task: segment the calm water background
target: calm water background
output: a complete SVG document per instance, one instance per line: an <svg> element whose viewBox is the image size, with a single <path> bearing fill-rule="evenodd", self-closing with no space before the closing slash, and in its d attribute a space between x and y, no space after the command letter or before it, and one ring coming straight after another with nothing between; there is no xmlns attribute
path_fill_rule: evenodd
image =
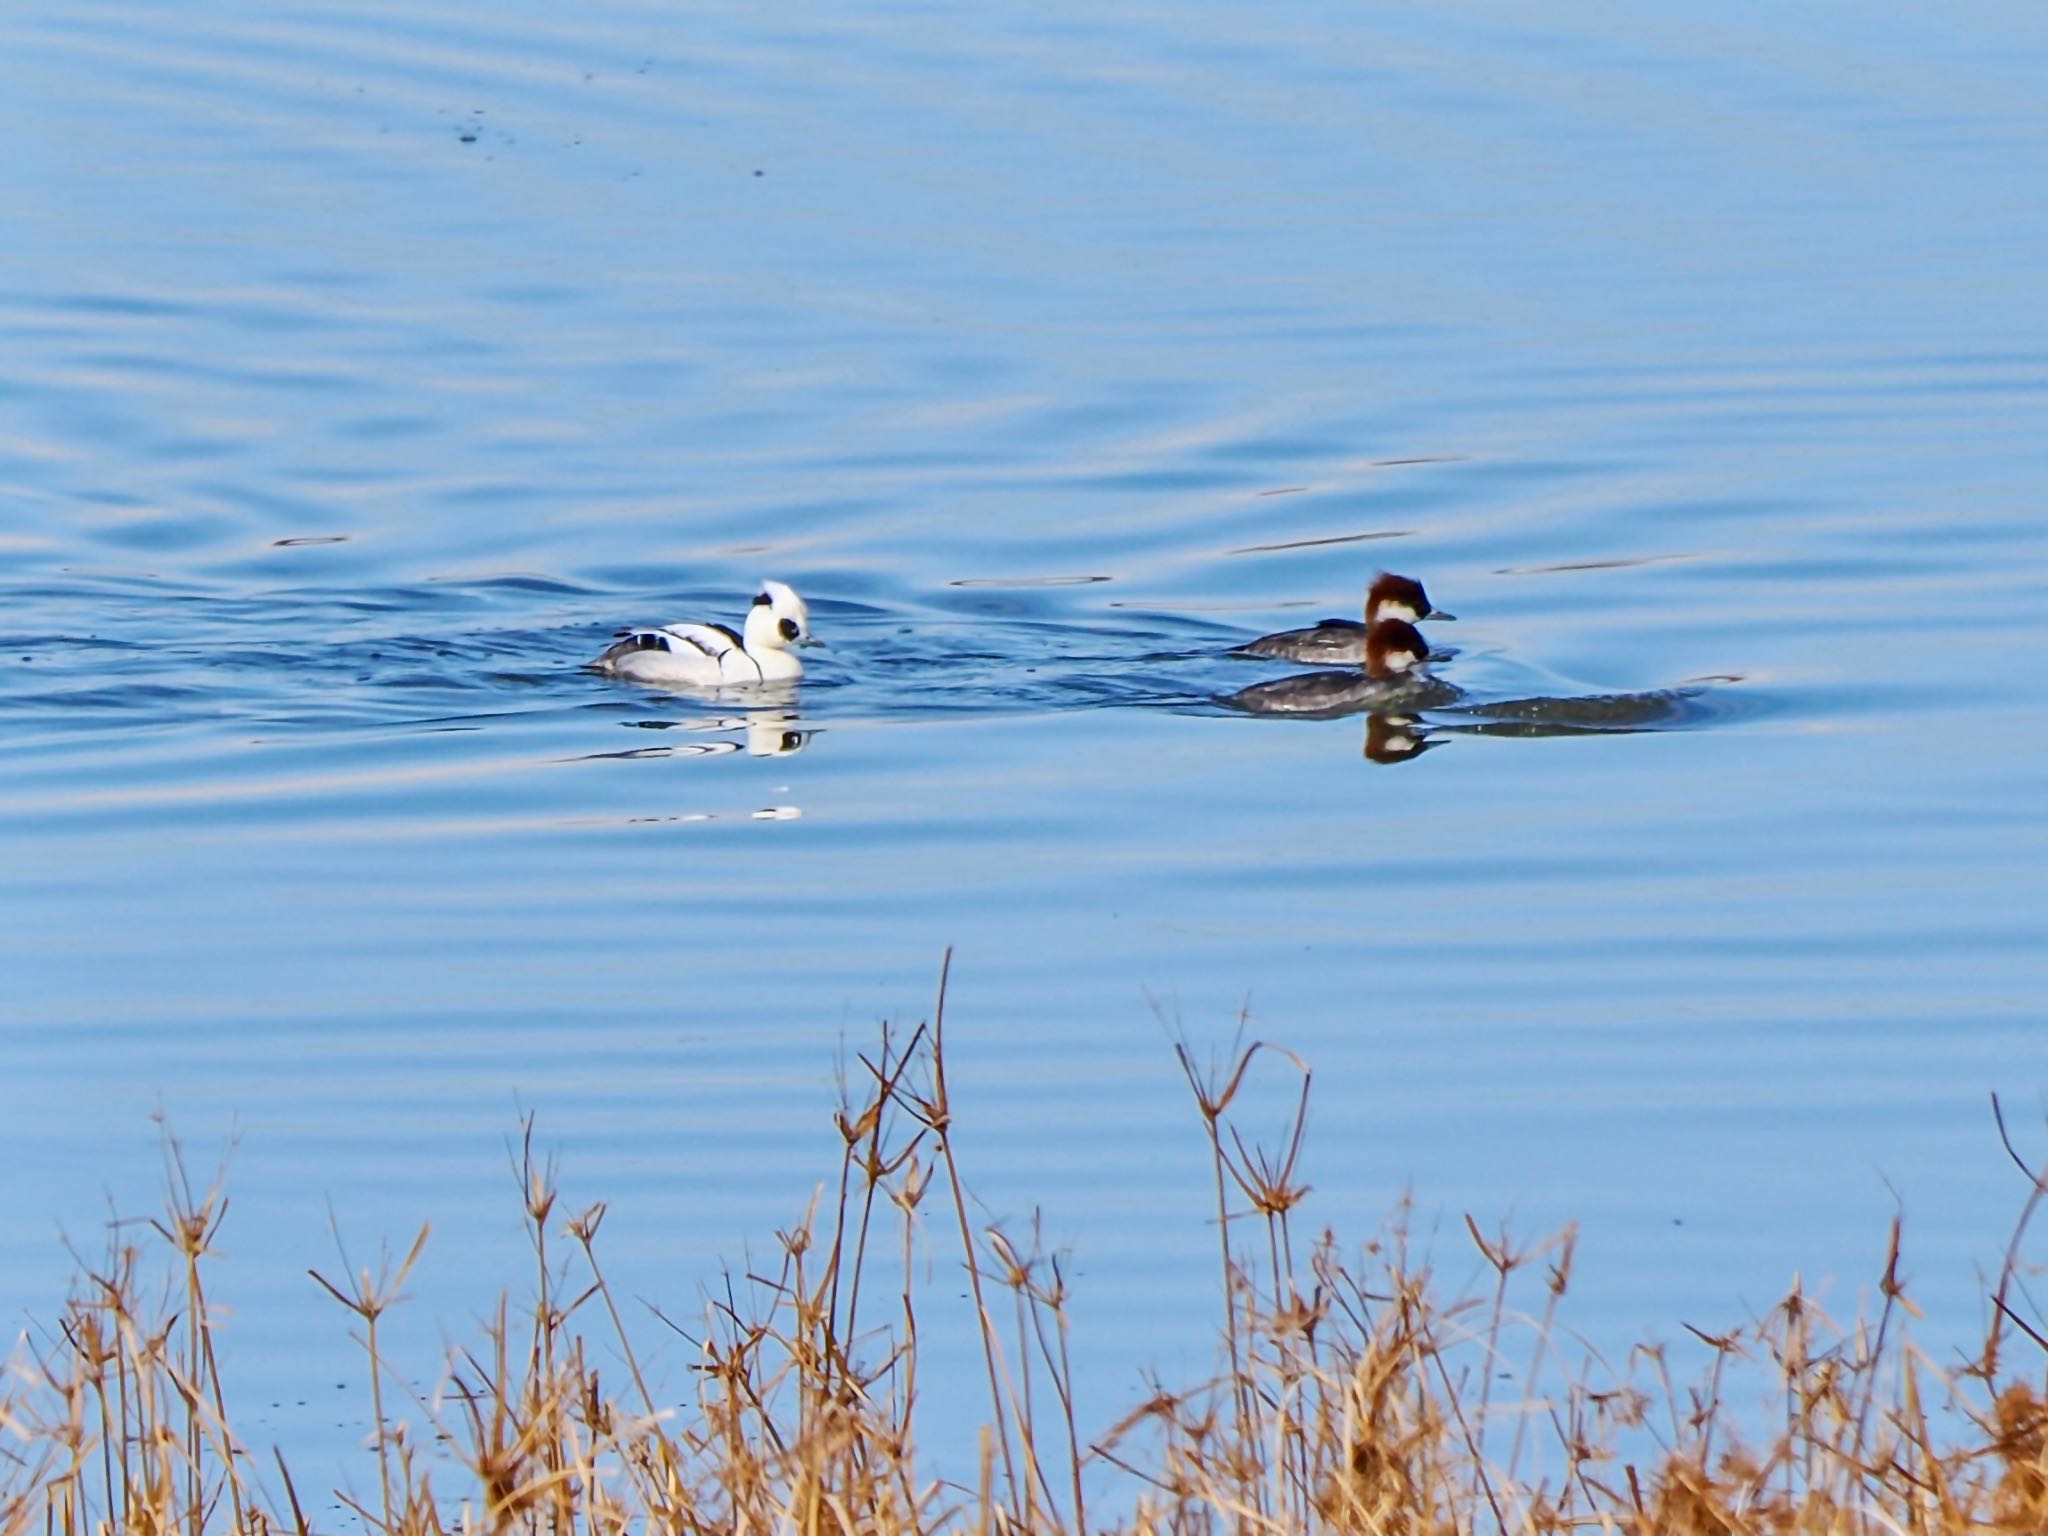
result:
<svg viewBox="0 0 2048 1536"><path fill-rule="evenodd" d="M1877 1269L1895 1193L1931 1338L1966 1337L2022 1190L1996 1147L1986 1094L2041 1109L2048 720L2048 16L2036 7L1506 6L838 7L391 4L6 7L0 18L0 1088L0 1287L9 1329L54 1313L73 1241L152 1198L161 1109L205 1168L233 1134L229 1370L288 1442L362 1425L344 1322L302 1272L333 1263L330 1209L359 1257L436 1224L406 1328L423 1372L525 1262L504 1138L531 1108L579 1203L602 1196L621 1288L688 1314L721 1262L766 1249L831 1165L834 1061L883 1019L926 1015L942 948L957 946L951 1037L970 1176L994 1215L1045 1218L1073 1251L1087 1406L1106 1423L1154 1365L1186 1377L1210 1359L1212 1292L1200 1141L1160 1015L1220 1046L1241 1010L1316 1067L1311 1219L1363 1238L1410 1185L1455 1277L1469 1271L1458 1217L1585 1225L1574 1324L1605 1345L1738 1319L1801 1274L1846 1306ZM1361 723L1231 719L1199 703L1265 672L1221 657L1233 640L1355 603L1376 565L1416 572L1460 618L1447 674L1487 696L1629 692L1718 677L1686 728L1566 739L1459 735L1399 769L1363 761ZM622 620L737 616L762 575L797 583L832 648L765 736L731 709L612 686L574 670Z"/></svg>

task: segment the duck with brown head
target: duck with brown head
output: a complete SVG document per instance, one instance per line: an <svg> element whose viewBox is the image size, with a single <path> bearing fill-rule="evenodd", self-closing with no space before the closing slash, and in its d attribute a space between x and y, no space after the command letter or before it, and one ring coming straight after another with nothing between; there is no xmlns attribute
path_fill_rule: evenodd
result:
<svg viewBox="0 0 2048 1536"><path fill-rule="evenodd" d="M1305 718L1333 718L1379 707L1430 708L1458 698L1458 688L1428 674L1429 644L1412 624L1396 617L1376 620L1366 638L1363 667L1314 671L1257 684L1219 700L1225 706L1250 713Z"/></svg>
<svg viewBox="0 0 2048 1536"><path fill-rule="evenodd" d="M1376 575L1367 592L1363 622L1341 618L1327 618L1313 626L1267 635L1238 648L1236 654L1337 666L1366 664L1368 639L1374 625L1384 619L1400 620L1412 625L1425 621L1452 621L1454 615L1435 609L1421 583L1415 579L1384 571Z"/></svg>

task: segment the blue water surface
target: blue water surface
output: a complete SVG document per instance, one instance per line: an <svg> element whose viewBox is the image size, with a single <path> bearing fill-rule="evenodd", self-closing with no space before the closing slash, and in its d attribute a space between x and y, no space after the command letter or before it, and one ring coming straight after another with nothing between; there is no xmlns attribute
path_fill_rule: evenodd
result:
<svg viewBox="0 0 2048 1536"><path fill-rule="evenodd" d="M1989 1094L2041 1142L2048 755L2048 15L2033 7L1366 4L956 7L347 0L157 7L92 1L0 17L0 907L0 1290L10 1332L53 1317L75 1244L154 1198L161 1114L206 1173L232 1138L224 1367L280 1442L352 1444L367 1413L346 1321L303 1273L434 1227L396 1345L422 1380L528 1264L505 1141L530 1109L580 1203L606 1198L614 1282L686 1315L726 1264L766 1250L835 1167L834 1075L883 1020L925 1018L950 945L949 1045L966 1170L990 1218L1044 1222L1072 1254L1084 1418L1106 1425L1141 1395L1147 1368L1190 1379L1213 1358L1216 1284L1204 1146L1170 1043L1280 1040L1315 1068L1307 1221L1362 1241L1409 1189L1451 1281L1478 1270L1461 1223L1583 1224L1571 1324L1606 1348L1736 1321L1801 1277L1846 1311L1878 1273L1895 1202L1932 1346L1968 1340L2025 1186L1997 1147ZM1261 631L1352 612L1377 567L1419 574L1459 621L1432 631L1470 701L1685 697L1646 716L1430 714L1412 761L1369 761L1368 719L1266 720L1212 702L1277 670L1225 654ZM621 622L738 617L763 576L795 583L829 645L793 698L760 707L626 688L578 670ZM969 1354L926 1389L978 1412Z"/></svg>

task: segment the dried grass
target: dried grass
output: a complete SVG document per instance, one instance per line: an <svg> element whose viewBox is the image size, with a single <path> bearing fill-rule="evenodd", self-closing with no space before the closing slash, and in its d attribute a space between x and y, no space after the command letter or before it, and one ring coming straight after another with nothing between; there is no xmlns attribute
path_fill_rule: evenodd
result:
<svg viewBox="0 0 2048 1536"><path fill-rule="evenodd" d="M2048 1185L2006 1140L2028 1189L1976 1358L1943 1368L1911 1342L1896 1220L1867 1315L1831 1323L1798 1284L1760 1319L1702 1340L1712 1363L1698 1382L1674 1382L1662 1349L1642 1347L1618 1368L1568 1359L1558 1313L1572 1283L1575 1231L1528 1244L1466 1224L1492 1281L1475 1294L1445 1295L1400 1216L1362 1251L1298 1236L1301 1145L1311 1074L1288 1054L1254 1043L1209 1072L1179 1048L1214 1171L1221 1362L1215 1379L1149 1399L1097 1436L1076 1423L1066 1270L1039 1235L974 1224L945 1075L943 979L938 1012L904 1038L886 1028L837 1115L844 1156L827 1198L779 1238L776 1272L729 1277L692 1343L696 1400L670 1405L651 1389L598 1257L604 1206L561 1216L553 1171L522 1141L520 1174L540 1285L530 1312L501 1304L478 1343L447 1363L443 1393L394 1409L379 1327L428 1240L424 1229L401 1260L319 1283L356 1320L373 1398L375 1496L347 1506L374 1533L803 1533L1366 1532L2016 1533L2048 1531L2048 1339L2022 1316L2022 1240ZM0 1389L0 1536L214 1536L312 1529L283 1458L261 1468L232 1423L217 1367L207 1277L227 1203L219 1188L197 1195L174 1151L150 1255L121 1228ZM932 1209L962 1256L988 1396L979 1466L932 1471L918 1455L921 1214ZM1298 1072L1298 1109L1274 1144L1246 1141L1232 1115L1249 1073ZM624 1362L625 1388L599 1380L598 1355ZM463 1471L421 1450L439 1436ZM152 1299L145 1257L168 1278Z"/></svg>

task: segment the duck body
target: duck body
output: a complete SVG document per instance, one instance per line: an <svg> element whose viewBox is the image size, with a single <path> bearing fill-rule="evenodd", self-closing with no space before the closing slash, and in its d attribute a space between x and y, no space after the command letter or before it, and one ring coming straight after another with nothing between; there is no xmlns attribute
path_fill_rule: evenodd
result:
<svg viewBox="0 0 2048 1536"><path fill-rule="evenodd" d="M1220 700L1227 707L1254 714L1316 719L1334 718L1370 709L1397 708L1408 710L1439 707L1460 697L1458 687L1428 674L1429 644L1413 625L1399 618L1379 619L1365 637L1363 668L1344 668L1302 673L1251 686Z"/></svg>
<svg viewBox="0 0 2048 1536"><path fill-rule="evenodd" d="M1457 686L1425 674L1395 678L1372 678L1355 669L1330 669L1296 674L1246 688L1220 701L1228 707L1248 714L1305 719L1336 719L1368 711L1397 710L1408 712L1446 707L1463 696Z"/></svg>
<svg viewBox="0 0 2048 1536"><path fill-rule="evenodd" d="M1324 666L1362 666L1368 663L1368 644L1373 626L1382 619L1394 619L1413 625L1426 620L1449 621L1455 616L1434 609L1421 582L1389 572L1379 572L1367 592L1363 621L1329 617L1312 626L1267 635L1238 648L1237 654L1267 658L1301 661Z"/></svg>
<svg viewBox="0 0 2048 1536"><path fill-rule="evenodd" d="M795 681L803 673L802 661L793 648L820 643L809 633L807 605L787 584L769 580L752 602L741 630L713 623L684 623L623 629L615 642L586 666L598 673L640 683L726 690Z"/></svg>
<svg viewBox="0 0 2048 1536"><path fill-rule="evenodd" d="M1312 626L1265 636L1239 648L1240 655L1299 661L1328 666L1360 665L1364 661L1368 627L1361 621L1329 617Z"/></svg>

